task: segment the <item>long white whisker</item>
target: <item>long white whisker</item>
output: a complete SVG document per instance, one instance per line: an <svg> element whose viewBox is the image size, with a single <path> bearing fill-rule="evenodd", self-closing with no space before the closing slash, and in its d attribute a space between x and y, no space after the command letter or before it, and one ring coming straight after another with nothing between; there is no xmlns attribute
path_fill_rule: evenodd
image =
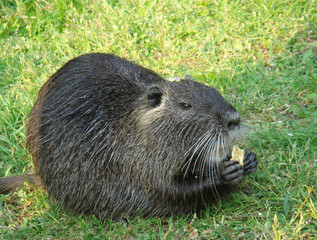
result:
<svg viewBox="0 0 317 240"><path fill-rule="evenodd" d="M184 179L185 179L189 172L199 175L195 178L199 177L199 184L203 184L207 176L211 182L210 190L215 198L219 197L217 189L217 184L220 179L220 163L229 152L231 140L227 134L223 132L218 132L214 129L215 130L210 130L203 134L190 148L186 153L186 162L181 170L185 170ZM203 188L201 194L203 198Z"/></svg>
<svg viewBox="0 0 317 240"><path fill-rule="evenodd" d="M216 163L214 162L218 162L217 160L219 156L219 143L220 135L217 135L217 141L215 141L214 152L213 150L212 156L213 154L213 159L211 167L212 167L212 180L214 184L213 183L212 191L215 198L217 198L218 195L219 197L215 183L216 179L217 181L218 176L217 172L215 168Z"/></svg>
<svg viewBox="0 0 317 240"><path fill-rule="evenodd" d="M200 156L202 149L202 148L205 144L205 140L206 142L209 138L209 136L208 136L210 132L209 131L205 133L186 153L187 156L190 151L192 151L193 147L194 149L191 155L191 156L187 162L183 167L181 170L183 170L186 166L186 168L185 172L184 177L187 175L188 171L189 168L191 164L193 159L197 152L199 152L199 154L198 156ZM196 165L196 160L195 161L195 165ZM197 159L198 158L200 157L195 158ZM195 168L195 166L193 167ZM194 169L193 170L194 172Z"/></svg>
<svg viewBox="0 0 317 240"><path fill-rule="evenodd" d="M209 137L205 139L203 143L201 148L200 148L198 156L197 154L196 156L194 153L193 158L194 156L195 155L195 159L194 165L192 171L193 174L195 171L196 166L199 161L199 159L204 159L204 158L200 156L203 156L206 150L206 147L208 142L210 138L211 137ZM200 170L202 167L201 165L202 161L200 161L200 162Z"/></svg>

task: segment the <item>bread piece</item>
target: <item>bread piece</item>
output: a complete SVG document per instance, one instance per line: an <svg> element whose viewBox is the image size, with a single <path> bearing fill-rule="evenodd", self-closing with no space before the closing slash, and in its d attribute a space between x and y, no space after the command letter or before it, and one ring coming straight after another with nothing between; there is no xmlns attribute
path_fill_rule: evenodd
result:
<svg viewBox="0 0 317 240"><path fill-rule="evenodd" d="M244 150L239 148L238 146L233 146L232 155L231 161L232 160L238 161L241 166L243 166L244 162L243 163L244 157Z"/></svg>

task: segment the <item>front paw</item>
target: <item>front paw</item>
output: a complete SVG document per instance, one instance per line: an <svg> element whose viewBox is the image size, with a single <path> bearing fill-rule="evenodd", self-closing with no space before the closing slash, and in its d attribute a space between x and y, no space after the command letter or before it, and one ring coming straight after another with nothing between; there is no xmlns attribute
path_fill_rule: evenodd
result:
<svg viewBox="0 0 317 240"><path fill-rule="evenodd" d="M228 160L230 161L225 161L221 164L220 169L220 174L222 181L226 184L234 184L240 181L242 178L244 174L244 171L242 167L238 162L233 160Z"/></svg>
<svg viewBox="0 0 317 240"><path fill-rule="evenodd" d="M256 171L257 169L258 159L257 161L256 154L250 151L251 150L246 150L245 153L243 163L244 161L243 168L244 174L252 173Z"/></svg>

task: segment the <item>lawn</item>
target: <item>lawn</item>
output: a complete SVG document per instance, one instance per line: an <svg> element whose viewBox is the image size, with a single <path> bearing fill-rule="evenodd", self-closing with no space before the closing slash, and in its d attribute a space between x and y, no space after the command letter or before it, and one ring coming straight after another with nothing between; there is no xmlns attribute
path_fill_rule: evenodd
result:
<svg viewBox="0 0 317 240"><path fill-rule="evenodd" d="M144 219L140 217L128 219L128 224L108 220L102 223L94 217L85 217L64 211L49 199L45 191L31 190L27 187L8 195L0 195L0 238L5 239L178 239L188 238L209 239L317 239L317 231L317 37L317 2L313 0L257 0L169 1L143 0L139 1L37 0L0 0L0 177L33 171L32 159L26 147L25 122L40 88L51 74L72 58L85 53L96 52L114 53L154 70L167 79L191 75L196 80L217 88L236 108L242 116L244 124L249 127L248 136L239 144L256 152L259 160L259 171L241 181L239 190L211 205L199 216L194 216Z"/></svg>

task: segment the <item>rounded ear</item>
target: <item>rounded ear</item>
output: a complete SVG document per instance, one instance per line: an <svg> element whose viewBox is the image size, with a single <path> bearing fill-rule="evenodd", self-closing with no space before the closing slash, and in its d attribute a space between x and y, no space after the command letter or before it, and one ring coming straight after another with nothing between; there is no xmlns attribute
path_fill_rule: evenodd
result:
<svg viewBox="0 0 317 240"><path fill-rule="evenodd" d="M191 76L186 74L185 76L185 80L191 81L195 81Z"/></svg>
<svg viewBox="0 0 317 240"><path fill-rule="evenodd" d="M148 96L148 102L150 106L154 107L158 107L160 105L163 93L161 89L158 87L152 87L149 89Z"/></svg>

